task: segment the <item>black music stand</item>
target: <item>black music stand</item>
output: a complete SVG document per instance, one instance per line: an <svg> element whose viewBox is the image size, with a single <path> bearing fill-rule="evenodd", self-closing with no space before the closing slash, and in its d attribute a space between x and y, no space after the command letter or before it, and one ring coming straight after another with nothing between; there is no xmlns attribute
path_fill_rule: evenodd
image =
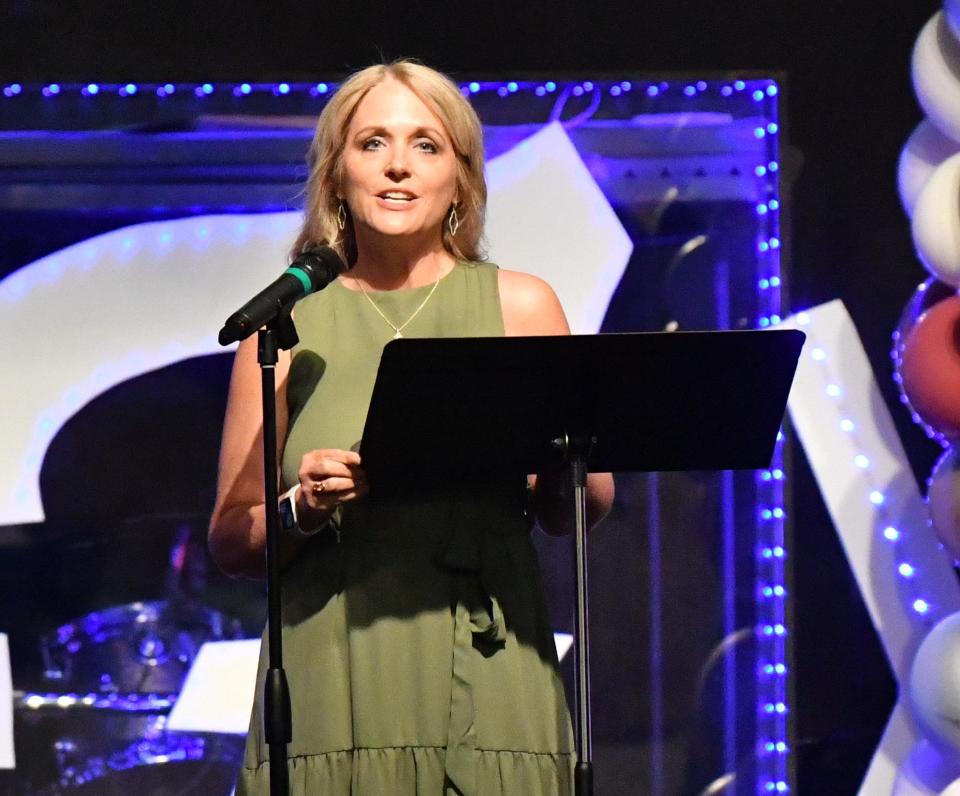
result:
<svg viewBox="0 0 960 796"><path fill-rule="evenodd" d="M567 467L573 481L578 605L575 624L577 687L577 796L592 794L585 508L587 472L758 469L769 466L804 337L800 331L757 331L652 333L515 338L399 339L384 348L360 449L373 494L386 494L431 488L499 480L507 473L526 474Z"/></svg>

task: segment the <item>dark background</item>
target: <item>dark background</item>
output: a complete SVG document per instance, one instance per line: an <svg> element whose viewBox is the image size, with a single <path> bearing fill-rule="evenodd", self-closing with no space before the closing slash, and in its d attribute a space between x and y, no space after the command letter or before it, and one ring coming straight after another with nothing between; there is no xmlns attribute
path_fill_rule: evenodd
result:
<svg viewBox="0 0 960 796"><path fill-rule="evenodd" d="M413 56L457 76L542 74L546 77L595 73L777 71L784 75L784 195L790 199L788 216L789 290L794 310L842 297L858 326L919 479L925 479L937 452L901 411L889 377L888 343L901 309L925 274L912 252L908 225L896 193L896 161L900 149L921 116L910 86L909 53L921 27L940 5L932 0L842 0L828 5L802 0L645 0L456 3L409 0L380 4L352 1L254 3L250 0L56 2L52 0L12 0L0 11L0 81L248 80L305 79L341 74L385 57ZM894 685L830 524L800 453L794 485L795 712L801 793L853 793L881 731L894 697Z"/></svg>

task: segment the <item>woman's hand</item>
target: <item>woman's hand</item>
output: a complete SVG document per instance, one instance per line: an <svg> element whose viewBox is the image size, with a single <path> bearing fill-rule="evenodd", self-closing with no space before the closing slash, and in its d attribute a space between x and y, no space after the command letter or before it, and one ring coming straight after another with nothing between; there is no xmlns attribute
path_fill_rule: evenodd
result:
<svg viewBox="0 0 960 796"><path fill-rule="evenodd" d="M339 506L365 496L369 491L365 472L360 466L360 456L356 452L337 449L320 449L309 452L302 457L298 473L301 488L299 500L301 507L309 511L316 512L326 518Z"/></svg>

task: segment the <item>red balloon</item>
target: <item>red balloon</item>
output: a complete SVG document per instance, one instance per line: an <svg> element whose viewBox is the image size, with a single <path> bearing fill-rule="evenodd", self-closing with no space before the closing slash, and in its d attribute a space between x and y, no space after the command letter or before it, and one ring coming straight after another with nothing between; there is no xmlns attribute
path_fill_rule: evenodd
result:
<svg viewBox="0 0 960 796"><path fill-rule="evenodd" d="M938 302L922 315L903 340L900 365L903 389L913 408L925 422L949 438L960 439L960 297L954 296Z"/></svg>

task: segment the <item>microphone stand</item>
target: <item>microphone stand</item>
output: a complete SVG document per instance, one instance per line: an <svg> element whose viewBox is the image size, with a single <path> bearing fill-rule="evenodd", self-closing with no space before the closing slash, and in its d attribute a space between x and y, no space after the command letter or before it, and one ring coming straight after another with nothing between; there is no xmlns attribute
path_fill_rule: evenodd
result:
<svg viewBox="0 0 960 796"><path fill-rule="evenodd" d="M296 345L299 339L288 308L258 332L258 362L261 368L263 423L263 443L266 538L268 662L263 695L263 718L270 773L270 796L289 796L289 775L287 763L287 746L292 740L291 700L282 657L281 611L282 599L279 553L281 537L278 508L276 409L276 389L275 370L279 350L287 350Z"/></svg>

